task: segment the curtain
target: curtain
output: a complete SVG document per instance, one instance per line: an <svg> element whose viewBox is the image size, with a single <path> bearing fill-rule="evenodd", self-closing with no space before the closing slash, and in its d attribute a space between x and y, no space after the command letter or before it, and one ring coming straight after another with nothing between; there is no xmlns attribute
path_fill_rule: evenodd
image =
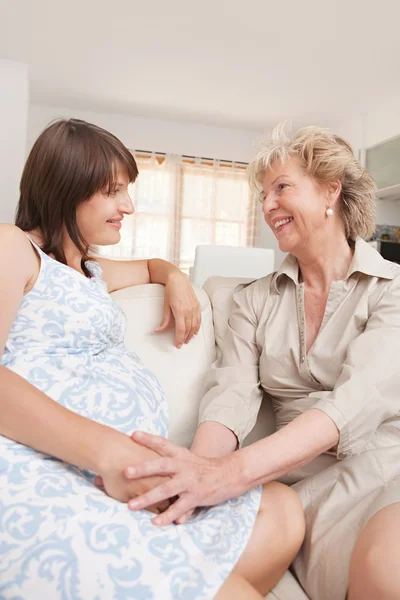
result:
<svg viewBox="0 0 400 600"><path fill-rule="evenodd" d="M121 230L121 240L117 245L97 248L100 255L118 259L159 257L168 260L187 272L194 262L194 252L197 245L208 244L239 246L254 246L256 242L256 201L250 192L245 167L231 163L223 163L217 160L199 159L190 160L175 155L157 156L153 153L134 153L139 169L138 181L128 188L136 210L133 215L125 216Z"/></svg>

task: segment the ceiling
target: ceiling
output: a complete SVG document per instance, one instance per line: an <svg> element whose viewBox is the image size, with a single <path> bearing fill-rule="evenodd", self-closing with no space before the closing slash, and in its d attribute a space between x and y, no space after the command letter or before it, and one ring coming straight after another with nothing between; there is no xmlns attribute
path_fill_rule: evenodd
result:
<svg viewBox="0 0 400 600"><path fill-rule="evenodd" d="M398 0L382 0L368 3L364 0L288 0L279 2L267 0L203 0L199 2L187 0L112 0L70 0L62 2L55 0L0 0L0 57L29 64L31 103L191 121L256 130L261 130L281 119L291 119L295 124L314 123L332 125L354 114L361 114L400 91L400 37L398 30L400 11Z"/></svg>

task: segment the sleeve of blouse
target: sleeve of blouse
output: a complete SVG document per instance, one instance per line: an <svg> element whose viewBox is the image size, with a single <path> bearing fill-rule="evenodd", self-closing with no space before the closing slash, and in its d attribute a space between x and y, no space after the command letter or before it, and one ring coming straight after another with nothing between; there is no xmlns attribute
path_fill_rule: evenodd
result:
<svg viewBox="0 0 400 600"><path fill-rule="evenodd" d="M256 340L256 332L258 323L257 308L260 304L259 289L257 281L234 293L233 299L233 309L230 316L219 359L211 367L206 379L205 394L200 404L199 419L199 424L206 421L215 421L224 425L235 433L240 445L255 425L262 398L262 392L259 379L259 361L260 355Z"/></svg>
<svg viewBox="0 0 400 600"><path fill-rule="evenodd" d="M335 422L341 436L336 451L337 458L344 459L361 452L370 441L378 427L387 419L400 415L400 276L396 276L388 285L373 311L362 334L350 343L341 373L333 390L323 395L314 407L326 413ZM317 391L314 395L318 397Z"/></svg>

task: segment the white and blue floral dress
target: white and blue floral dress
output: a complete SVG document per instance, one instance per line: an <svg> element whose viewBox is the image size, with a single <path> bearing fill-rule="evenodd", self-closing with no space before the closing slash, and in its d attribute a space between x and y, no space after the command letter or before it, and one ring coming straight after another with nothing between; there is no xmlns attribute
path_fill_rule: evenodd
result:
<svg viewBox="0 0 400 600"><path fill-rule="evenodd" d="M0 436L0 600L183 600L212 599L237 562L249 539L259 507L260 489L254 490L239 498L202 512L185 525L159 528L150 523L154 515L146 511L130 512L125 504L116 501L94 486L92 474ZM10 332L0 364L17 373L53 399L72 411L127 434L138 429L166 436L168 429L167 400L156 378L141 363L137 356L124 348L125 315L109 295L97 262L87 262L91 279L49 257L36 247L41 259L40 273L33 289L24 296L20 309Z"/></svg>

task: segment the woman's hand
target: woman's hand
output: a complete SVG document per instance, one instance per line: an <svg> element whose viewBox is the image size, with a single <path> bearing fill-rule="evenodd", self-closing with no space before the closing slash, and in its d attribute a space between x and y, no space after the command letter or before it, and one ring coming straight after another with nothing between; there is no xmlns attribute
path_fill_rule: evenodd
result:
<svg viewBox="0 0 400 600"><path fill-rule="evenodd" d="M115 499L126 503L131 499L137 496L145 493L169 480L169 477L163 476L146 477L146 478L129 481L124 475L124 470L129 465L133 465L138 466L146 461L150 461L161 457L157 453L136 443L132 439L124 435L118 441L116 440L108 446L107 453L107 459L103 461L103 466L95 480L95 484L99 487L103 488L107 495ZM146 507L148 510L157 514L164 511L171 505L167 498L166 500Z"/></svg>
<svg viewBox="0 0 400 600"><path fill-rule="evenodd" d="M131 436L134 440L147 448L156 452L161 458L126 468L124 472L127 479L132 481L157 475L167 475L172 478L155 487L138 497L128 502L128 507L133 510L139 510L176 496L180 497L162 514L152 520L155 525L167 525L178 520L198 506L209 506L221 503L233 497L239 496L247 490L241 479L240 465L236 453L222 458L207 458L196 456L188 450L173 443L164 438L141 432L136 432Z"/></svg>
<svg viewBox="0 0 400 600"><path fill-rule="evenodd" d="M193 335L197 335L199 331L201 323L201 317L200 304L187 276L176 268L168 277L165 287L165 292L163 316L160 327L156 329L156 332L165 331L171 323L173 317L175 321L175 347L180 348L183 343L187 343L192 339Z"/></svg>
<svg viewBox="0 0 400 600"><path fill-rule="evenodd" d="M236 434L231 430L220 423L212 421L207 421L201 423L198 427L190 449L193 454L204 457L214 458L226 456L234 452L237 446L238 440ZM195 509L191 509L180 518L176 520L176 524L184 524L190 519Z"/></svg>

